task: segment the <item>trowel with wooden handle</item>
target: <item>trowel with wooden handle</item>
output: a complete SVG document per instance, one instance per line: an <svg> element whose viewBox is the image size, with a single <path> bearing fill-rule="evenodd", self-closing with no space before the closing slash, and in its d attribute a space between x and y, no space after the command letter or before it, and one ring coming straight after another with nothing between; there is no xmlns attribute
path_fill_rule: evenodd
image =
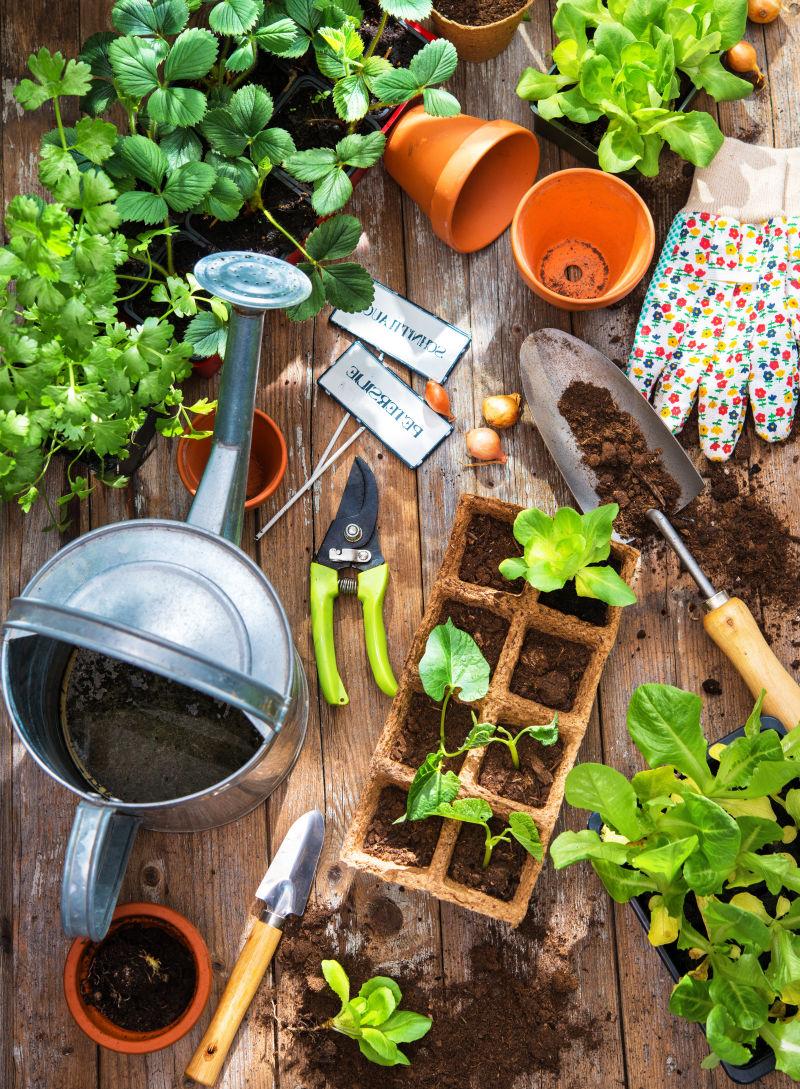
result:
<svg viewBox="0 0 800 1089"><path fill-rule="evenodd" d="M216 1081L238 1030L278 946L287 916L304 914L323 844L325 824L322 814L313 809L295 821L275 854L266 874L256 892L256 896L264 905L237 960L213 1017L185 1072L188 1077L203 1085L210 1086Z"/></svg>
<svg viewBox="0 0 800 1089"><path fill-rule="evenodd" d="M522 346L520 358L523 389L536 426L579 506L585 511L601 505L594 471L585 463L573 433L557 407L563 392L575 381L583 381L608 390L618 407L635 418L651 449L660 449L663 465L681 489L675 510L681 509L703 492L704 483L689 457L649 403L609 358L579 339L557 329L543 329L530 335ZM698 586L704 600L704 628L731 661L755 697L766 689L763 712L778 718L788 730L800 724L800 687L783 667L769 647L744 601L714 587L663 510L656 507L646 512Z"/></svg>

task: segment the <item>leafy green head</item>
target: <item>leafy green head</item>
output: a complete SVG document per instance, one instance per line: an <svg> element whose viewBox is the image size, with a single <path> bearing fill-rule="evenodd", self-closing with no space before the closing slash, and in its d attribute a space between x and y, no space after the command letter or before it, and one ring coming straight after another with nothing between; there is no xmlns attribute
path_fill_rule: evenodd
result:
<svg viewBox="0 0 800 1089"><path fill-rule="evenodd" d="M381 1066L410 1065L410 1061L398 1045L419 1040L427 1034L432 1025L431 1017L400 1009L402 994L396 982L389 977L377 976L364 983L356 996L351 998L350 981L343 967L336 960L323 960L321 966L324 978L341 1002L341 1009L325 1026L357 1041L361 1052L369 1061Z"/></svg>
<svg viewBox="0 0 800 1089"><path fill-rule="evenodd" d="M535 508L522 511L514 521L514 536L524 549L523 557L502 560L499 570L509 580L524 578L539 591L548 592L562 588L567 582L574 579L577 595L599 599L610 605L623 606L635 603L637 597L612 567L600 563L609 558L613 523L619 512L618 504L607 504L582 515L568 507L560 508L552 518Z"/></svg>

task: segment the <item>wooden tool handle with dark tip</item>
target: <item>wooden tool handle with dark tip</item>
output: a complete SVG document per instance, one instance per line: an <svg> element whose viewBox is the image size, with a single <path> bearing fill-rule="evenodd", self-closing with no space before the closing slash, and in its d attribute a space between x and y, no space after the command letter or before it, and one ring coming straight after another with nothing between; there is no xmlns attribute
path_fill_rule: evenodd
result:
<svg viewBox="0 0 800 1089"><path fill-rule="evenodd" d="M186 1075L202 1085L211 1086L217 1079L236 1034L269 965L282 936L282 930L257 919L234 967L209 1026L185 1071Z"/></svg>
<svg viewBox="0 0 800 1089"><path fill-rule="evenodd" d="M704 629L730 660L756 698L762 690L766 691L762 712L778 718L788 731L800 724L800 687L779 661L767 643L747 605L734 596L704 616Z"/></svg>

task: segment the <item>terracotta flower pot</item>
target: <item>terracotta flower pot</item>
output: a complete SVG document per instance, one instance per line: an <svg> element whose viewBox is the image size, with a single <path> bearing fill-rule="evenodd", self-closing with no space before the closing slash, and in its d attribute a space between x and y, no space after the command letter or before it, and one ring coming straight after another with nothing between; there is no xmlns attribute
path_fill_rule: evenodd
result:
<svg viewBox="0 0 800 1089"><path fill-rule="evenodd" d="M163 905L135 901L118 907L114 913L109 934L121 923L136 921L162 926L187 947L193 956L196 970L196 984L194 994L189 1004L177 1020L161 1029L149 1032L136 1032L119 1027L83 999L82 989L96 945L85 938L76 939L70 947L64 969L64 992L69 1009L77 1024L88 1037L101 1046L114 1051L131 1054L150 1053L172 1045L189 1031L198 1020L209 998L212 979L211 959L206 944L196 927L176 911Z"/></svg>
<svg viewBox="0 0 800 1089"><path fill-rule="evenodd" d="M654 252L655 234L652 218L646 204L629 185L613 175L586 168L575 168L548 175L533 186L520 202L513 220L511 238L515 260L523 279L536 294L563 310L580 311L608 306L628 295L644 276Z"/></svg>
<svg viewBox="0 0 800 1089"><path fill-rule="evenodd" d="M445 118L430 117L422 107L415 107L402 117L389 138L384 155L385 168L430 219L434 233L452 248L460 252L473 252L486 246L496 239L510 224L519 201L536 177L539 160L538 142L532 132L507 120L487 121L467 115Z"/></svg>
<svg viewBox="0 0 800 1089"><path fill-rule="evenodd" d="M219 354L215 354L209 357L197 357L192 360L192 366L194 375L204 378L210 378L217 374L223 365L223 359Z"/></svg>
<svg viewBox="0 0 800 1089"><path fill-rule="evenodd" d="M255 409L253 424L253 432L248 473L245 508L252 509L261 505L274 493L283 478L287 465L287 450L284 438L276 423L264 412ZM177 451L177 465L179 474L184 485L191 494L195 494L211 451L211 437L203 439L179 439ZM195 423L198 430L212 430L215 416L214 412L196 418Z"/></svg>
<svg viewBox="0 0 800 1089"><path fill-rule="evenodd" d="M431 14L432 23L437 34L451 41L456 47L459 59L474 62L482 62L496 57L507 48L525 14L532 5L533 0L522 3L519 9L512 14L500 20L488 24L478 25L462 24L444 16L434 8Z"/></svg>

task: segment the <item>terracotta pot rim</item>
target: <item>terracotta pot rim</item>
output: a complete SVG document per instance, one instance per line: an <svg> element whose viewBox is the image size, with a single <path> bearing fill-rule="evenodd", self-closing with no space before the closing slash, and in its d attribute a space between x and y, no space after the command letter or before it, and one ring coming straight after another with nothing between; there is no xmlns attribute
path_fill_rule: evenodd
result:
<svg viewBox="0 0 800 1089"><path fill-rule="evenodd" d="M458 251L465 252L457 245L453 236L453 212L463 189L480 163L500 144L511 138L528 139L536 156L536 169L538 170L539 152L538 143L532 131L505 119L486 120L466 137L456 149L444 167L433 191L430 208L430 218L435 233L447 244ZM507 223L499 233L482 244L479 248L489 245L507 228Z"/></svg>
<svg viewBox="0 0 800 1089"><path fill-rule="evenodd" d="M191 1030L199 1018L209 998L212 980L211 958L206 943L197 928L181 914L165 905L142 902L132 902L117 907L112 918L112 926L121 920L138 918L162 921L178 932L193 955L197 976L195 992L190 1003L178 1019L163 1029L145 1033L137 1033L120 1028L96 1010L90 1015L80 994L79 979L82 958L88 946L95 945L87 938L77 938L72 942L64 965L63 980L65 998L72 1017L86 1036L104 1048L125 1054L145 1054L160 1050L173 1044Z"/></svg>
<svg viewBox="0 0 800 1089"><path fill-rule="evenodd" d="M534 0L525 0L518 9L504 18L490 23L478 24L465 24L449 18L433 7L433 13L444 25L455 28L463 32L477 32L486 31L497 28L503 28L513 20L519 21L521 15L533 5Z"/></svg>
<svg viewBox="0 0 800 1089"><path fill-rule="evenodd" d="M281 453L279 468L266 486L255 495L245 501L245 510L255 509L265 502L278 488L286 471L288 460L288 452L284 435L274 419L265 412L256 408L254 412L254 420L259 419L270 429L277 438ZM188 456L192 439L180 438L178 442L176 460L179 475L184 486L191 495L196 495L197 485L192 483L193 478L188 469ZM216 416L213 411L196 418L198 422L207 421L211 424Z"/></svg>
<svg viewBox="0 0 800 1089"><path fill-rule="evenodd" d="M574 167L554 172L539 179L523 196L516 210L511 226L511 240L514 257L523 278L536 284L535 292L559 308L575 312L606 307L617 302L631 292L644 275L652 259L655 247L655 227L649 208L639 194L627 183L615 175L589 167ZM591 178L601 185L615 188L632 196L647 226L648 242L631 268L611 289L598 296L581 299L563 295L546 286L528 263L527 252L520 235L521 218L534 194L558 182L565 175L583 175Z"/></svg>

